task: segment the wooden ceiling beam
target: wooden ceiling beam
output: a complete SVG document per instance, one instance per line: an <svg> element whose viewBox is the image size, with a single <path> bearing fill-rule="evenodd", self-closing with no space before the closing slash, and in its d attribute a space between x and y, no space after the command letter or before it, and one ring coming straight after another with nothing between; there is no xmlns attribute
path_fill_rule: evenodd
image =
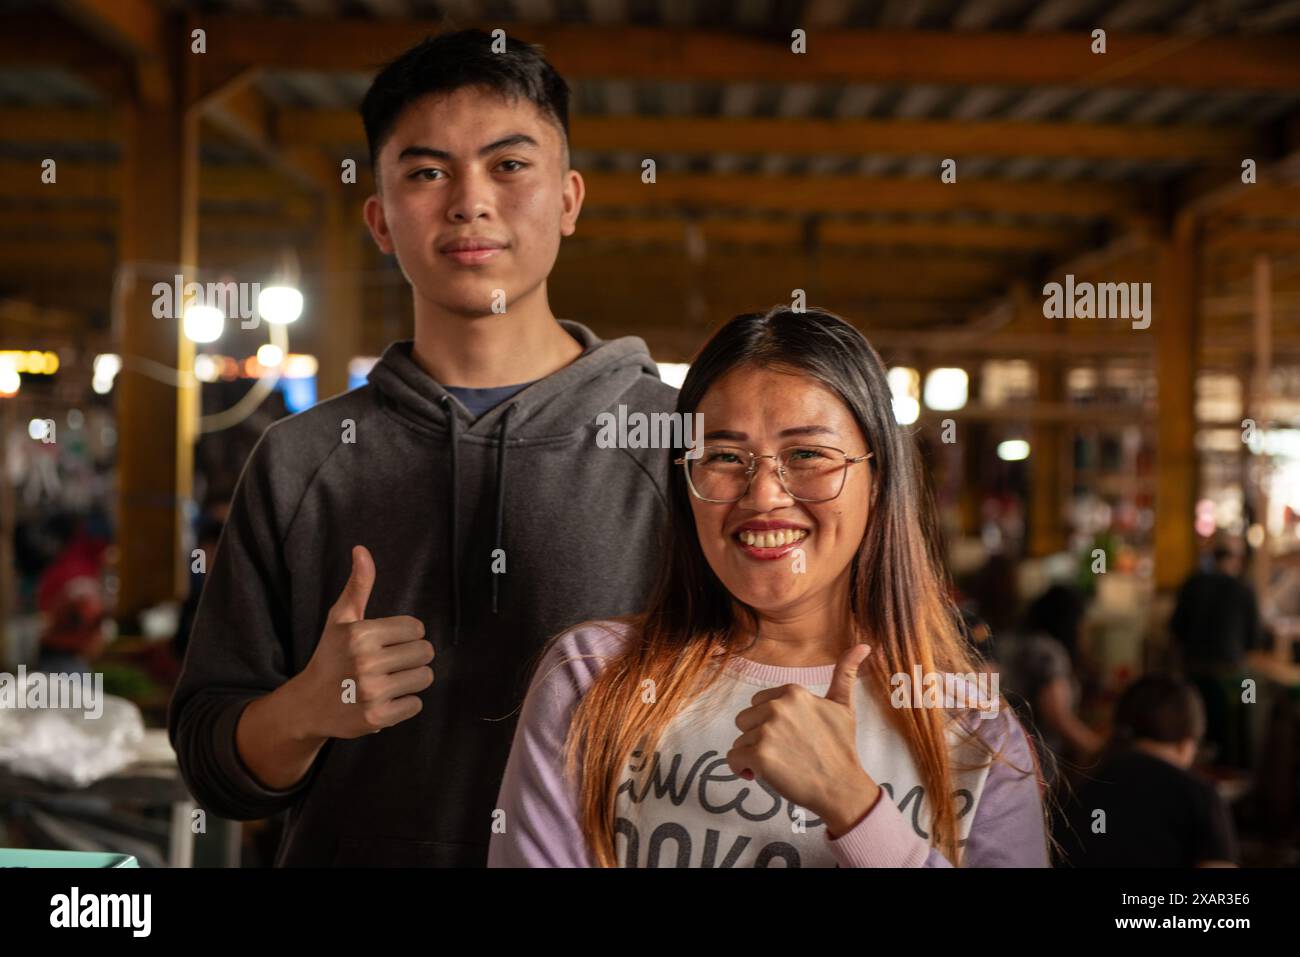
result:
<svg viewBox="0 0 1300 957"><path fill-rule="evenodd" d="M101 205L48 207L34 205L14 206L10 205L0 208L0 231L11 233L15 231L116 232L120 216L114 203ZM306 236L311 226L310 218L285 212L251 213L235 213L222 210L200 209L200 230L205 233L210 232L226 234L250 233L255 234L289 234Z"/></svg>
<svg viewBox="0 0 1300 957"><path fill-rule="evenodd" d="M1084 234L1076 229L1052 227L930 222L857 222L841 220L821 220L812 229L817 245L840 247L894 247L942 248L1018 252L1052 251L1073 248L1086 240ZM579 219L575 236L566 243L579 245L587 241L612 244L681 246L691 221L681 218L664 217L648 219L612 218L591 210ZM792 217L785 220L751 219L703 219L694 222L706 244L750 246L801 244L807 236L804 220Z"/></svg>
<svg viewBox="0 0 1300 957"><path fill-rule="evenodd" d="M41 181L41 164L29 161L0 160L0 199L52 201L84 200L117 201L122 187L120 169L117 164L67 160L57 162L56 181L48 184ZM200 192L203 199L224 202L272 202L299 213L308 198L286 193L284 179L275 172L261 167L243 166L232 167L207 164L200 167Z"/></svg>
<svg viewBox="0 0 1300 957"><path fill-rule="evenodd" d="M1253 217L1264 219L1300 219L1300 184L1259 182L1251 185L1243 185L1229 197L1214 207L1214 216Z"/></svg>
<svg viewBox="0 0 1300 957"><path fill-rule="evenodd" d="M136 82L132 66L91 37L80 31L69 29L65 19L46 13L21 13L0 16L0 61L8 68L62 68L84 80L102 95L114 99L125 99L133 94Z"/></svg>
<svg viewBox="0 0 1300 957"><path fill-rule="evenodd" d="M160 8L149 0L56 0L56 7L64 17L132 63L138 97L148 104L159 105L171 102L174 92L166 64L165 42L176 42L167 35L165 16Z"/></svg>
<svg viewBox="0 0 1300 957"><path fill-rule="evenodd" d="M1285 228L1272 229L1239 227L1212 233L1207 239L1206 248L1216 252L1238 252L1246 254L1260 252L1300 252L1300 227L1293 226Z"/></svg>
<svg viewBox="0 0 1300 957"><path fill-rule="evenodd" d="M677 211L689 214L712 210L762 210L798 213L873 213L882 212L944 214L962 210L1025 215L1053 215L1089 220L1103 218L1125 219L1142 213L1143 193L1137 187L1105 183L1068 183L982 179L949 184L927 179L838 176L815 177L742 175L661 174L657 183L644 184L637 173L598 173L586 174L587 204L594 211L607 208ZM0 160L0 198L37 199L107 199L117 195L119 175L115 165L70 161L60 162L58 184L41 184L39 164ZM275 173L261 168L208 166L201 169L201 187L204 198L280 200L284 185ZM368 190L367 177L359 176L358 190Z"/></svg>
<svg viewBox="0 0 1300 957"><path fill-rule="evenodd" d="M116 143L121 138L114 117L110 112L93 108L84 109L39 107L41 108L0 108L0 140L13 143L55 143L59 144Z"/></svg>
<svg viewBox="0 0 1300 957"><path fill-rule="evenodd" d="M251 150L277 171L304 189L319 193L331 192L340 180L319 150L302 149L286 150L280 139L277 111L251 84L244 84L224 95L211 97L203 110L203 118Z"/></svg>
<svg viewBox="0 0 1300 957"><path fill-rule="evenodd" d="M1092 182L1063 183L1025 180L966 179L954 184L941 183L937 175L932 179L837 176L660 174L655 184L642 183L639 173L598 173L585 174L588 206L667 210L697 210L720 209L839 213L901 212L938 214L964 210L1026 215L1056 215L1081 219L1126 218L1140 213L1146 205L1141 191L1132 186Z"/></svg>
<svg viewBox="0 0 1300 957"><path fill-rule="evenodd" d="M632 151L651 156L664 152L710 154L724 147L729 154L842 155L1029 156L1070 159L1118 158L1128 160L1230 160L1235 163L1264 149L1259 134L1250 128L1225 125L1154 125L1045 122L878 119L841 120L704 117L578 116L571 121L571 148L595 152ZM365 137L359 114L353 110L293 110L280 114L280 129L286 141L365 149Z"/></svg>
<svg viewBox="0 0 1300 957"><path fill-rule="evenodd" d="M1300 37L1292 35L1236 36L1223 34L1176 36L1109 32L1105 56L1093 55L1091 34L830 29L809 31L807 55L792 54L789 36L766 38L713 30L625 25L517 24L510 33L543 46L556 68L570 80L591 77L660 78L714 81L752 81L1037 86L1117 87L1292 91L1300 86ZM250 65L285 69L368 72L443 26L432 21L295 19L230 15L201 18L209 40L209 56ZM500 24L463 24L492 30Z"/></svg>

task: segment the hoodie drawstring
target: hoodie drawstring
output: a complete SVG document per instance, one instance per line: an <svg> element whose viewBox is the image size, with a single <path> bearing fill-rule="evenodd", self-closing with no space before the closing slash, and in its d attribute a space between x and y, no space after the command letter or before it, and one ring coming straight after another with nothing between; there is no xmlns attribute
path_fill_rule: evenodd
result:
<svg viewBox="0 0 1300 957"><path fill-rule="evenodd" d="M452 397L448 395L441 398L440 402L447 417L450 436L450 466L451 474L449 504L451 597L451 641L453 645L459 643L460 618L460 593L458 563L459 559L459 547L457 529L457 521L459 508L458 497L458 421Z"/></svg>
<svg viewBox="0 0 1300 957"><path fill-rule="evenodd" d="M504 411L499 422L497 453L497 492L495 514L495 541L493 549L493 562L500 550L502 542L505 487L505 468L507 424L510 415L515 405L510 405ZM491 582L492 610L495 615L498 611L499 575L493 570Z"/></svg>
<svg viewBox="0 0 1300 957"><path fill-rule="evenodd" d="M459 509L458 460L458 421L451 396L445 396L439 401L447 417L450 441L450 485L449 508L451 593L451 644L458 644L460 640L460 615L459 544L457 522ZM515 405L510 405L502 413L497 434L497 483L494 522L495 538L492 555L493 561L501 548L503 536L507 437L508 422ZM493 570L491 581L492 611L498 613L499 577Z"/></svg>

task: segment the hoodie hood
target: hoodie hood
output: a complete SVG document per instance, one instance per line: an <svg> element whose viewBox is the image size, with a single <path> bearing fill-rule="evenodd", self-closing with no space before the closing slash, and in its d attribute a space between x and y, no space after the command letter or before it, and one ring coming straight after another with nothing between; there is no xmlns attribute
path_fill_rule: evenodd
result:
<svg viewBox="0 0 1300 957"><path fill-rule="evenodd" d="M496 445L493 555L500 554L505 528L508 464L506 450L583 432L594 425L597 414L613 407L643 375L659 380L658 369L643 340L632 335L604 342L581 323L559 319L559 324L583 346L583 353L569 365L535 382L477 419L450 393L419 366L413 356L413 339L391 343L367 378L388 403L390 411L435 439L447 439L450 488L447 505L451 640L455 644L461 640L461 585L459 564L460 458L462 437L489 438ZM500 575L490 574L491 612L498 613Z"/></svg>
<svg viewBox="0 0 1300 957"><path fill-rule="evenodd" d="M597 414L611 407L644 374L659 379L658 368L641 337L628 336L606 341L578 322L560 319L559 323L583 348L583 353L567 366L534 383L477 419L414 361L412 340L396 341L387 348L367 378L391 404L391 411L418 427L445 434L455 427L460 435L491 436L500 429L501 419L508 415L510 441L553 438L580 431L593 423Z"/></svg>

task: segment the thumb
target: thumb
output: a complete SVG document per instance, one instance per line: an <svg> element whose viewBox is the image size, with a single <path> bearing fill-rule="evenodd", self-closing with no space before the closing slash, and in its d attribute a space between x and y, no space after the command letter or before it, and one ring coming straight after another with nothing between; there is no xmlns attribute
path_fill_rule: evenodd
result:
<svg viewBox="0 0 1300 957"><path fill-rule="evenodd" d="M376 573L373 559L366 547L358 545L352 549L352 572L339 597L331 609L329 617L331 621L338 623L347 623L364 619L366 607L375 581Z"/></svg>
<svg viewBox="0 0 1300 957"><path fill-rule="evenodd" d="M854 645L843 653L837 663L825 698L853 709L852 689L856 681L859 667L871 651L870 646L860 643Z"/></svg>

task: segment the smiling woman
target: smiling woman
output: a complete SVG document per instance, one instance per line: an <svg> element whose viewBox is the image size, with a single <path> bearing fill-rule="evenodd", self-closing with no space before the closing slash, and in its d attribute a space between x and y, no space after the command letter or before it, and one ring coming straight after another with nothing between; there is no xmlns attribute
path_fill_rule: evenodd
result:
<svg viewBox="0 0 1300 957"><path fill-rule="evenodd" d="M913 669L958 676L975 672L950 602L910 437L896 425L883 363L858 330L829 312L781 308L734 318L703 348L682 385L677 413L703 415L705 445L695 460L680 452L670 486L670 520L655 591L643 615L582 625L557 639L540 665L524 707L499 799L507 827L493 837L489 861L495 865L706 866L1043 866L1048 859L1039 775L1023 731L1008 710L955 706L898 706L890 695L890 677ZM690 769L678 788L677 768Z"/></svg>

